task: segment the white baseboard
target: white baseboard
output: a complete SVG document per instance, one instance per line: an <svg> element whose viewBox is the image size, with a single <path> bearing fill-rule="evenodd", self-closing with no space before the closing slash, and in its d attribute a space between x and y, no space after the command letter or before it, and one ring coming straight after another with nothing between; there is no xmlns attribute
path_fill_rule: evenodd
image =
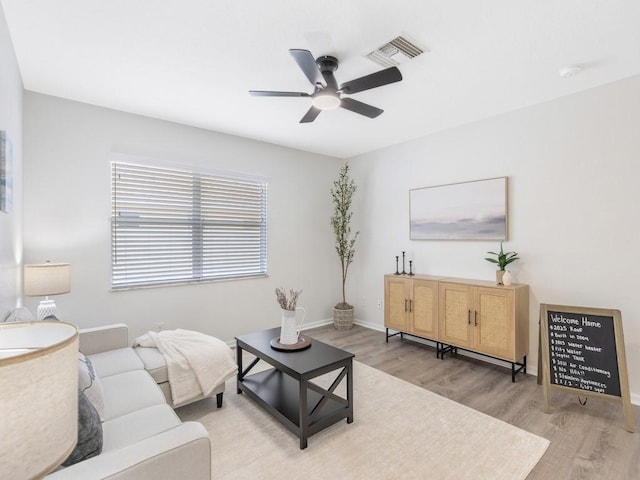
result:
<svg viewBox="0 0 640 480"><path fill-rule="evenodd" d="M314 328L333 324L333 318L327 318L319 321L307 323L304 324L302 330L306 330ZM354 319L354 324L370 329L382 332L385 332L385 327L375 324L356 319Z"/></svg>
<svg viewBox="0 0 640 480"><path fill-rule="evenodd" d="M378 324L376 324L356 319L355 321L354 319L354 324L367 328L378 331L383 332L385 332L385 327Z"/></svg>
<svg viewBox="0 0 640 480"><path fill-rule="evenodd" d="M333 320L330 318L312 322L306 322L303 324L302 331L308 330L314 328L323 326L328 325L333 323Z"/></svg>

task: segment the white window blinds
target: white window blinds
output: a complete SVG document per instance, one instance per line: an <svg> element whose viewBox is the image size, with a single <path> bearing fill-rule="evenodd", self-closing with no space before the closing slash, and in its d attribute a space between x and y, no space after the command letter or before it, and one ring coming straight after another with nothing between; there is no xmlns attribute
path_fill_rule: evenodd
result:
<svg viewBox="0 0 640 480"><path fill-rule="evenodd" d="M112 166L112 289L258 276L267 274L267 185L264 180L244 177L238 177L113 161Z"/></svg>

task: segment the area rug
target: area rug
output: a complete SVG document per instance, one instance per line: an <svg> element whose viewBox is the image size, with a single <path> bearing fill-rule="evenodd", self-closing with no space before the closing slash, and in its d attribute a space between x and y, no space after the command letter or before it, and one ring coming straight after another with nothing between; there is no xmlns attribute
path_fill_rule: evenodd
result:
<svg viewBox="0 0 640 480"><path fill-rule="evenodd" d="M358 362L354 362L354 423L348 424L344 420L310 437L307 450L300 450L298 438L245 396L236 394L235 378L227 382L223 408L215 409L215 400L207 400L184 407L177 412L183 421L192 420L203 422L211 437L213 478L230 479L277 479L298 477L308 479L473 479L510 480L525 479L547 449L549 441ZM331 378L324 378L317 383L325 385Z"/></svg>

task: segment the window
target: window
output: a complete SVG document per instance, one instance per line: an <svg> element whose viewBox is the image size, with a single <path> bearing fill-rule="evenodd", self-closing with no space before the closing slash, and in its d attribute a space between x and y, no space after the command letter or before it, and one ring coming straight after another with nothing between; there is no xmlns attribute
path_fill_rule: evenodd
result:
<svg viewBox="0 0 640 480"><path fill-rule="evenodd" d="M267 186L265 179L244 177L208 172L198 172L117 161L112 161L112 277L111 284L113 289L259 276L266 275L267 255L266 240L267 224L266 220Z"/></svg>

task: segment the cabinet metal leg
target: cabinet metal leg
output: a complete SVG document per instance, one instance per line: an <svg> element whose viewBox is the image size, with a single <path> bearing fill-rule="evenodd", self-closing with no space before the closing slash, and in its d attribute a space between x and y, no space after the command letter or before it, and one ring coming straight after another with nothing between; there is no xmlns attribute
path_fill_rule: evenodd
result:
<svg viewBox="0 0 640 480"><path fill-rule="evenodd" d="M390 337L399 336L400 336L402 340L403 337L403 332L396 331L398 332L390 334L389 333L389 328L385 328L386 342L387 344Z"/></svg>
<svg viewBox="0 0 640 480"><path fill-rule="evenodd" d="M453 353L451 354L457 353L457 351L456 347L451 346L441 342L437 342L437 349L436 347L437 354L437 358L444 359L444 355L449 352Z"/></svg>
<svg viewBox="0 0 640 480"><path fill-rule="evenodd" d="M525 374L526 374L526 362L527 364L526 357L527 359L526 354L523 358L523 359L522 363L515 362L511 362L512 378L512 383L515 383L515 375L521 371ZM518 368L515 368L517 364Z"/></svg>

